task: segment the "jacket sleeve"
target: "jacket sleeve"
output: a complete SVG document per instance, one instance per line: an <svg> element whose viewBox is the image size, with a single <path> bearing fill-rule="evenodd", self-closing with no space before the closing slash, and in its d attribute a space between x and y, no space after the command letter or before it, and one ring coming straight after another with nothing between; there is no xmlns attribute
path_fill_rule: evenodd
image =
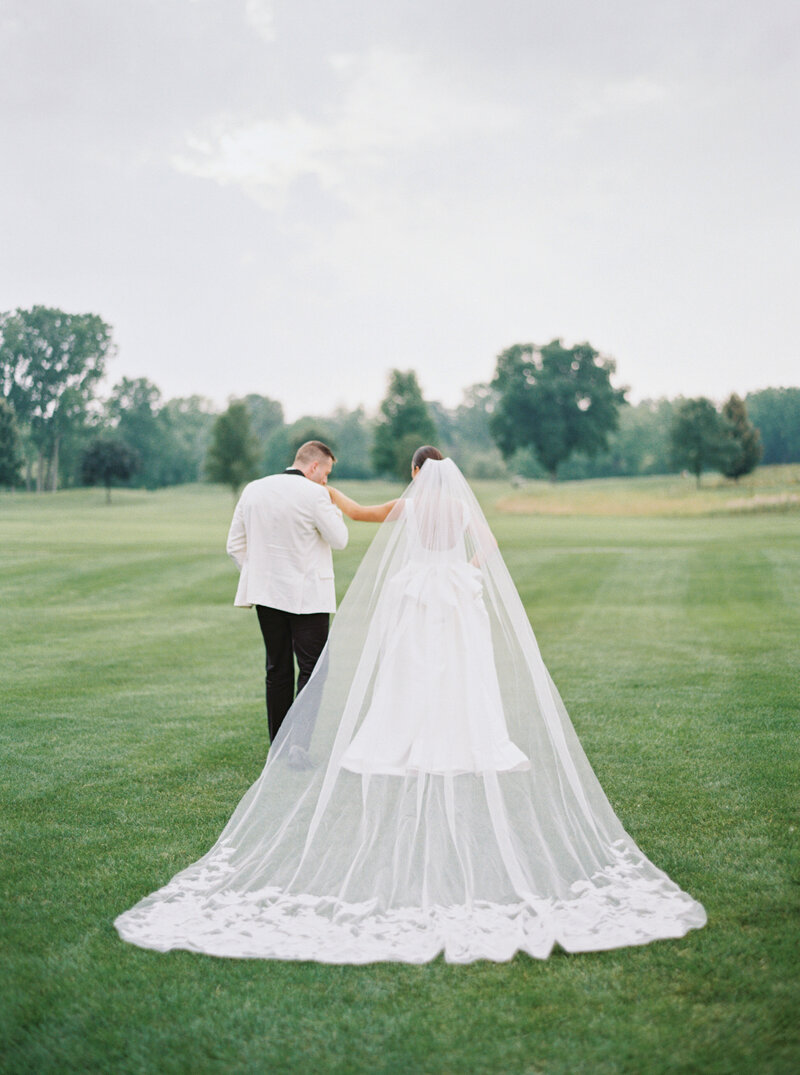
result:
<svg viewBox="0 0 800 1075"><path fill-rule="evenodd" d="M243 502L241 497L236 506L230 527L227 540L227 552L241 571L246 556L247 548L247 542L244 518Z"/></svg>
<svg viewBox="0 0 800 1075"><path fill-rule="evenodd" d="M319 497L314 510L314 524L321 535L333 549L340 550L345 548L348 542L349 534L340 509L332 503L326 489L323 496Z"/></svg>

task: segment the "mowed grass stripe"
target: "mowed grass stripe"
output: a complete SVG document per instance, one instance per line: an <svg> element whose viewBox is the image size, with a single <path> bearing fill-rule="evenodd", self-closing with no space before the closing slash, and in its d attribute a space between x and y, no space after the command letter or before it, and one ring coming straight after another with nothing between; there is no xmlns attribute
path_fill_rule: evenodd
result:
<svg viewBox="0 0 800 1075"><path fill-rule="evenodd" d="M37 562L17 565L4 572L4 607L38 605L66 605L74 611L110 604L117 608L120 602L143 600L149 607L160 590L166 602L177 596L196 594L199 599L208 600L209 592L222 601L223 596L230 600L230 585L235 576L235 568L216 553L185 553L178 557L159 548L151 551L132 546L129 550L120 548L94 549L88 557L85 548L66 553L62 550L42 550Z"/></svg>

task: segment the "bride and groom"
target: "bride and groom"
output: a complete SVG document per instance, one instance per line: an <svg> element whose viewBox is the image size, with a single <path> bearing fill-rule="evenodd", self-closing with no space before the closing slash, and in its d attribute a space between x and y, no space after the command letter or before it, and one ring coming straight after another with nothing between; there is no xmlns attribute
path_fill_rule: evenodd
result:
<svg viewBox="0 0 800 1075"><path fill-rule="evenodd" d="M227 548L241 568L236 604L256 606L267 654L266 694L271 744L265 767L208 853L114 922L123 939L159 950L182 948L218 955L360 963L382 960L425 962L442 952L449 961L506 960L519 950L544 959L556 944L571 952L604 949L682 935L705 924L704 909L649 861L622 827L588 763L538 649L533 630L477 500L455 464L427 446L412 459L412 481L399 499L366 508L326 485L334 454L320 442L308 442L286 472L249 484L236 507ZM348 537L342 515L381 523L328 632L329 614L335 607L331 548L344 549Z"/></svg>

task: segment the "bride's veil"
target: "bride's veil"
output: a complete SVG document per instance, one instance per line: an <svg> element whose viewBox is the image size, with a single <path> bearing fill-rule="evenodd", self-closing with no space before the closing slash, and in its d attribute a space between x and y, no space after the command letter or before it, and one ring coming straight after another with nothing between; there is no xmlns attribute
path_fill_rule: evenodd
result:
<svg viewBox="0 0 800 1075"><path fill-rule="evenodd" d="M394 959L423 963L443 950L448 960L508 959L517 949L545 957L557 941L568 951L607 948L682 934L706 921L703 909L646 858L623 829L592 771L542 659L528 617L476 498L453 461L428 459L378 531L337 612L325 651L272 746L264 769L207 855L115 922L124 939L158 949L181 947L217 954L354 962Z"/></svg>

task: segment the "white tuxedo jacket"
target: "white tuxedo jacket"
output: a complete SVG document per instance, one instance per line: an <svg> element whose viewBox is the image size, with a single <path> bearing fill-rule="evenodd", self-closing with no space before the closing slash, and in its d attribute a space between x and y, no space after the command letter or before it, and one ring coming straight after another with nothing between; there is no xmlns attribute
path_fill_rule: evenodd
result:
<svg viewBox="0 0 800 1075"><path fill-rule="evenodd" d="M343 549L348 542L348 532L340 510L332 503L326 488L296 473L282 473L268 476L252 482L245 487L235 509L227 541L227 551L240 569L240 579L234 603L239 606L263 605L294 613L332 612L336 609L332 548Z"/></svg>

